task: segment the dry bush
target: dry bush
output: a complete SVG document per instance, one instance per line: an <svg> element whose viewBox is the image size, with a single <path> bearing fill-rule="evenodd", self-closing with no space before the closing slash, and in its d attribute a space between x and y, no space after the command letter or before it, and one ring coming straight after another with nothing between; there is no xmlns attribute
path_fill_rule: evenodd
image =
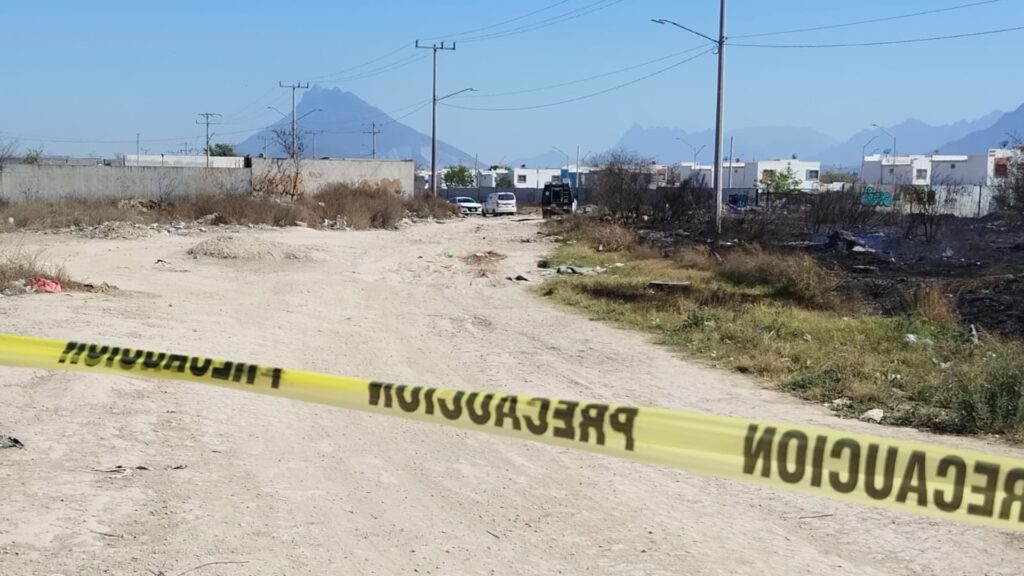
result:
<svg viewBox="0 0 1024 576"><path fill-rule="evenodd" d="M404 200L404 206L407 211L417 218L449 219L457 215L457 208L444 199L429 193L419 193L414 196Z"/></svg>
<svg viewBox="0 0 1024 576"><path fill-rule="evenodd" d="M561 236L565 239L582 243L595 250L602 252L615 252L629 250L640 244L640 239L636 232L630 229L604 218L576 214L554 220L550 220L545 223L545 229L548 234Z"/></svg>
<svg viewBox="0 0 1024 576"><path fill-rule="evenodd" d="M343 218L348 226L357 229L382 228L394 228L404 215L403 199L399 194L371 186L365 182L355 187L340 183L329 185L315 195L301 202L318 216L320 221Z"/></svg>
<svg viewBox="0 0 1024 576"><path fill-rule="evenodd" d="M748 247L729 253L715 269L717 275L736 284L756 286L768 286L779 296L811 308L831 310L843 309L843 303L835 292L841 280L835 273L825 270L810 256L803 254L784 254L766 251L758 247Z"/></svg>
<svg viewBox="0 0 1024 576"><path fill-rule="evenodd" d="M677 263L683 267L701 270L712 270L718 262L707 245L696 245L680 251L676 254L674 258Z"/></svg>
<svg viewBox="0 0 1024 576"><path fill-rule="evenodd" d="M958 318L956 310L950 299L939 287L931 285L923 285L914 288L910 296L910 307L911 315L917 318L937 325L950 326L956 325Z"/></svg>
<svg viewBox="0 0 1024 576"><path fill-rule="evenodd" d="M808 205L805 214L805 225L811 232L819 232L823 230L843 229L879 223L883 214L874 207L862 205L860 192L856 190L844 190L846 191L824 192L812 195L808 200Z"/></svg>
<svg viewBox="0 0 1024 576"><path fill-rule="evenodd" d="M18 229L45 229L66 228L74 226L93 226L113 221L122 221L138 223L152 223L156 221L156 215L144 212L120 207L116 201L76 200L72 201L16 203L0 207L0 227L12 227Z"/></svg>
<svg viewBox="0 0 1024 576"><path fill-rule="evenodd" d="M39 254L30 254L17 250L9 253L0 252L0 289L11 282L23 283L27 281L41 277L56 280L65 288L73 288L77 285L68 276L63 266L46 264Z"/></svg>
<svg viewBox="0 0 1024 576"><path fill-rule="evenodd" d="M291 226L299 222L308 222L316 216L306 207L300 204L281 200L248 196L206 195L197 197L191 201L174 205L166 211L167 216L185 220L194 220L215 214L214 224L234 224L238 225L259 224L278 226Z"/></svg>

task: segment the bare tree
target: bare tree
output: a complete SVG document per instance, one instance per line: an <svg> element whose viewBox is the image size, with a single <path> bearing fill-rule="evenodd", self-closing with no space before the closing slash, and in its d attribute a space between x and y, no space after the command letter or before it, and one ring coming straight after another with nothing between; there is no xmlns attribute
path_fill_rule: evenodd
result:
<svg viewBox="0 0 1024 576"><path fill-rule="evenodd" d="M635 219L639 218L647 192L653 179L653 172L651 168L651 160L623 150L605 153L594 162L602 168L596 174L596 193L601 203L618 218Z"/></svg>
<svg viewBox="0 0 1024 576"><path fill-rule="evenodd" d="M946 179L939 185L935 187L906 185L900 187L900 191L910 212L907 221L906 238L910 239L916 234L918 229L922 229L926 242L932 242L938 239L942 225L955 210L957 204L963 196L967 194L969 187L958 180Z"/></svg>
<svg viewBox="0 0 1024 576"><path fill-rule="evenodd" d="M1006 160L1006 173L995 187L994 194L994 200L998 210L1012 214L1017 217L1018 221L1024 221L1024 153L1018 152ZM1016 145L1020 149L1021 142L1017 140Z"/></svg>
<svg viewBox="0 0 1024 576"><path fill-rule="evenodd" d="M17 149L19 144L17 140L0 140L0 171L2 171L5 165L16 156Z"/></svg>
<svg viewBox="0 0 1024 576"><path fill-rule="evenodd" d="M300 195L301 171L301 161L305 148L305 146L302 134L295 134L293 151L293 135L290 129L278 128L273 130L272 137L274 143L287 155L291 170L289 192L292 198L296 198Z"/></svg>

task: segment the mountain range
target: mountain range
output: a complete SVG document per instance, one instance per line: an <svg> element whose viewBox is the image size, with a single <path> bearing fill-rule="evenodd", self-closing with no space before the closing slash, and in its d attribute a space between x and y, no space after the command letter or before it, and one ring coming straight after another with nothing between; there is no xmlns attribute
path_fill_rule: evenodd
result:
<svg viewBox="0 0 1024 576"><path fill-rule="evenodd" d="M734 142L734 154L737 159L801 158L820 161L824 167L834 166L859 169L862 153L882 152L894 148L890 133L896 137L896 152L900 154L930 154L936 151L951 154L983 154L986 150L1024 137L1024 104L1007 113L994 111L979 118L940 125L932 125L916 119L909 119L893 126L866 128L841 141L812 128L783 126L742 128L725 132L724 155L729 156L730 137ZM394 118L351 93L339 89L315 86L304 94L297 106L296 116L303 118L299 125L306 157L371 157L371 122L381 131L376 138L376 153L378 158L411 159L421 166L430 166L430 136L400 122L402 115ZM675 128L632 125L619 140L615 147L631 151L664 164L693 160L695 151L700 163L711 163L714 134L713 130L690 132ZM280 156L287 155L287 145L276 142L274 130L287 135L291 120L283 118L237 144L236 148L241 154ZM567 158L562 152L551 149L535 156L519 158L507 163L532 167L557 167L566 163ZM438 141L438 166L458 164L473 165L473 156L443 141ZM567 163L575 163L575 156L569 155ZM315 155L312 149L315 136Z"/></svg>
<svg viewBox="0 0 1024 576"><path fill-rule="evenodd" d="M296 107L296 118L302 118L297 131L302 137L301 147L304 156L362 158L370 158L373 152L371 131L374 122L379 133L376 137L376 157L392 159L411 159L421 166L430 167L431 137L412 128L366 102L354 94L339 89L314 86L301 97ZM290 118L283 118L236 145L237 153L256 156L264 152L268 156L285 157L288 153L288 145L282 146L274 134L275 129L286 135L290 134ZM437 156L439 167L454 164L472 164L474 157L439 139Z"/></svg>
<svg viewBox="0 0 1024 576"><path fill-rule="evenodd" d="M951 154L982 154L990 148L1001 146L1003 142L1014 142L1014 134L1024 135L1024 105L1014 111L1005 113L995 111L973 120L965 120L943 125L931 125L914 118L883 129L874 127L861 130L842 142L809 128L790 127L750 128L726 131L724 156L729 156L729 139L733 136L735 156L740 159L790 158L794 156L811 160L820 160L823 166L859 168L862 153L882 152L893 149L893 134L897 154L930 154L936 151ZM619 141L618 146L664 163L693 160L692 146L703 149L699 157L700 163L711 163L714 134L711 130L689 133L684 130L660 127L644 127L633 125Z"/></svg>

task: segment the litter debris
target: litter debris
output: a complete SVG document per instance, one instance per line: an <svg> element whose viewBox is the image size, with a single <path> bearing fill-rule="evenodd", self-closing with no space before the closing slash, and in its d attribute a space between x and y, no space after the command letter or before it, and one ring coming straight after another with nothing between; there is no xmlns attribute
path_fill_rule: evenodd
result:
<svg viewBox="0 0 1024 576"><path fill-rule="evenodd" d="M21 441L16 438L8 436L0 436L0 449L11 448L19 449L23 449L24 445Z"/></svg>
<svg viewBox="0 0 1024 576"><path fill-rule="evenodd" d="M510 276L506 277L507 280L515 282L530 282L530 280L524 276L522 275L518 275L514 278Z"/></svg>
<svg viewBox="0 0 1024 576"><path fill-rule="evenodd" d="M919 341L919 337L917 335L913 334L905 334L904 338L904 342L905 342L909 344L917 343Z"/></svg>
<svg viewBox="0 0 1024 576"><path fill-rule="evenodd" d="M55 280L41 277L34 280L33 285L35 291L46 293L58 293L62 292L62 288L59 282Z"/></svg>
<svg viewBox="0 0 1024 576"><path fill-rule="evenodd" d="M976 328L974 324L969 325L968 338L969 342L973 345L978 345L980 342L979 336Z"/></svg>
<svg viewBox="0 0 1024 576"><path fill-rule="evenodd" d="M22 281L14 280L9 280L0 292L5 296L13 296L31 293L35 290L32 286Z"/></svg>
<svg viewBox="0 0 1024 576"><path fill-rule="evenodd" d="M652 281L647 284L648 289L664 292L687 292L691 287L691 283L687 281Z"/></svg>
<svg viewBox="0 0 1024 576"><path fill-rule="evenodd" d="M877 408L866 411L862 414L859 419L863 421L867 421L875 423L880 423L884 417L884 410Z"/></svg>
<svg viewBox="0 0 1024 576"><path fill-rule="evenodd" d="M556 273L560 275L587 275L600 274L606 272L607 270L603 268L597 268L583 267L571 265L563 265L556 268Z"/></svg>
<svg viewBox="0 0 1024 576"><path fill-rule="evenodd" d="M826 403L826 406L834 410L838 410L849 406L853 403L849 398L841 397L843 398L838 398L830 402Z"/></svg>

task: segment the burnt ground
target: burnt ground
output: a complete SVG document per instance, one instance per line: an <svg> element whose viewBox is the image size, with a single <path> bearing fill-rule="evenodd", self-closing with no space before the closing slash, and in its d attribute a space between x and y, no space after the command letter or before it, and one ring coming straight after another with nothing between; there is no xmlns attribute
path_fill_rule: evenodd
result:
<svg viewBox="0 0 1024 576"><path fill-rule="evenodd" d="M890 315L907 314L913 292L918 286L937 286L951 298L964 325L974 324L976 328L1024 340L1024 227L1014 226L998 218L972 219L947 218L940 223L935 240L927 241L919 231L908 240L906 225L876 225L855 227L845 230L808 232L802 217L783 217L774 219L768 230L759 231L758 240L763 244L787 251L799 251L813 255L824 267L844 272L843 289L870 311ZM679 246L701 240L682 233L649 232L646 236L662 246ZM736 239L728 243L741 244L744 240Z"/></svg>

